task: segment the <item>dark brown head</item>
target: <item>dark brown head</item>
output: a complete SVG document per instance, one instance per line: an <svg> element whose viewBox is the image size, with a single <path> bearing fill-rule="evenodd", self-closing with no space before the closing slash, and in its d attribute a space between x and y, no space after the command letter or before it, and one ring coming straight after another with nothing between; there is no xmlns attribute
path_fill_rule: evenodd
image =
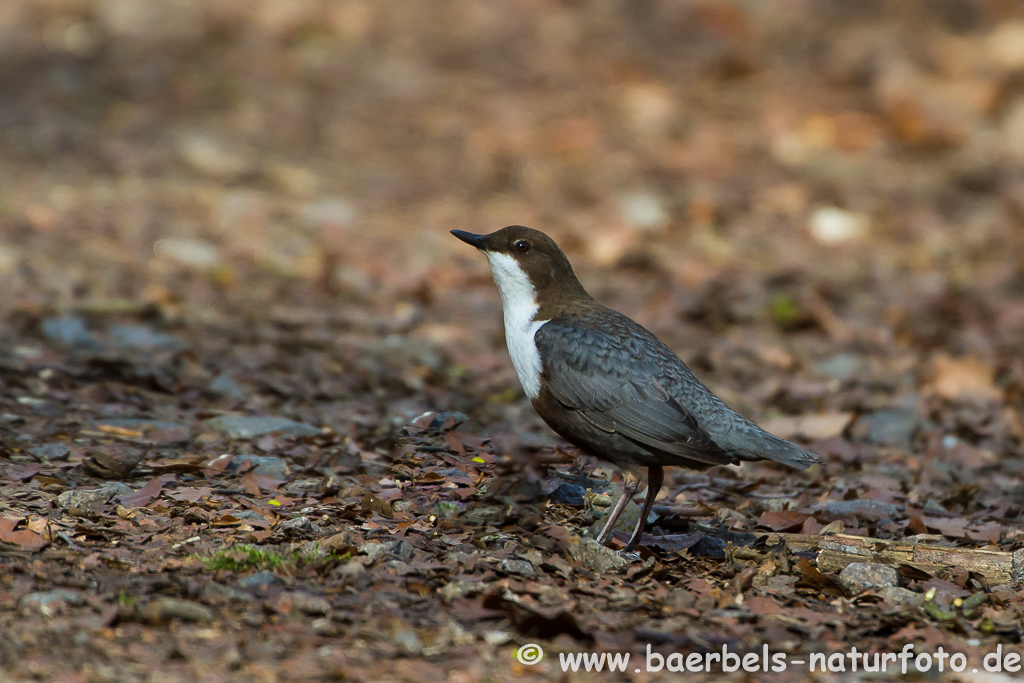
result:
<svg viewBox="0 0 1024 683"><path fill-rule="evenodd" d="M545 308L558 305L574 298L582 297L589 298L576 277L568 260L554 241L544 233L522 226L509 226L490 234L480 235L458 230L450 231L454 236L482 251L487 258L506 310L511 306L538 306Z"/></svg>

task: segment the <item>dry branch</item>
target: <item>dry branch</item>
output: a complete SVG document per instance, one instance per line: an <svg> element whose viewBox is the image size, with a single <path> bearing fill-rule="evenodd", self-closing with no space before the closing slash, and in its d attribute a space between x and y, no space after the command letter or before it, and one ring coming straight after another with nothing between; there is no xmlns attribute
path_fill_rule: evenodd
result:
<svg viewBox="0 0 1024 683"><path fill-rule="evenodd" d="M1024 582L1024 549L1013 552L943 546L921 543L909 543L841 534L825 535L816 535L785 533L768 533L767 536L777 536L793 549L818 549L817 565L820 570L839 571L851 563L862 562L873 562L914 567L933 574L940 570L955 567L962 567L985 577L992 586L1008 583L1017 588Z"/></svg>

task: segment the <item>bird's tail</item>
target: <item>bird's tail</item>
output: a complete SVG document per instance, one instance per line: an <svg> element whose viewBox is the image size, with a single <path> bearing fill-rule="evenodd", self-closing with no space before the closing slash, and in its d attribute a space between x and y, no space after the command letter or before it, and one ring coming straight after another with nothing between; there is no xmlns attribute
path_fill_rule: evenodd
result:
<svg viewBox="0 0 1024 683"><path fill-rule="evenodd" d="M755 427L756 432L753 431L735 434L728 452L742 460L770 460L801 469L806 469L812 465L822 463L821 457L814 453L800 446L775 436L759 428Z"/></svg>

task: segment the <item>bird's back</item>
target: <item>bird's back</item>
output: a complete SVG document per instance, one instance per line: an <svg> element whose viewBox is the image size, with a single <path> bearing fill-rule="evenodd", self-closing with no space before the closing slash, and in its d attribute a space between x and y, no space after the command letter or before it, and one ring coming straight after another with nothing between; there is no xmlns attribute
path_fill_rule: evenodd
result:
<svg viewBox="0 0 1024 683"><path fill-rule="evenodd" d="M706 432L714 446L731 456L743 460L767 459L803 469L821 460L817 455L797 445L770 434L734 411L705 386L671 349L647 329L626 316L603 306L595 301L594 305L575 313L570 320L561 321L566 325L585 331L595 339L588 350L592 353L594 348L603 349L593 362L606 364L605 371L613 362L623 376L642 381L649 376L668 393L672 401L692 416L699 428Z"/></svg>

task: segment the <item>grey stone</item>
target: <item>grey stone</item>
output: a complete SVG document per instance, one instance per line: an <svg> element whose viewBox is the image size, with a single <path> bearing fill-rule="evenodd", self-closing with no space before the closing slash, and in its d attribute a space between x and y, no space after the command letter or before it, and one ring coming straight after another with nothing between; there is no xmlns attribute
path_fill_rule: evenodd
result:
<svg viewBox="0 0 1024 683"><path fill-rule="evenodd" d="M269 477L272 479L288 479L288 464L280 458L275 458L271 456L246 456L237 456L231 464L238 463L240 467L244 467L247 462L252 463L253 467L250 471L254 474Z"/></svg>
<svg viewBox="0 0 1024 683"><path fill-rule="evenodd" d="M924 606L924 595L899 586L887 586L878 591L878 595L888 602L898 605L907 605L919 607Z"/></svg>
<svg viewBox="0 0 1024 683"><path fill-rule="evenodd" d="M814 372L820 376L841 381L846 381L854 377L857 373L861 371L863 364L860 356L852 353L837 353L819 362L814 365Z"/></svg>
<svg viewBox="0 0 1024 683"><path fill-rule="evenodd" d="M417 633L410 628L404 627L396 629L392 639L394 644L402 654L409 656L416 656L423 650L423 644Z"/></svg>
<svg viewBox="0 0 1024 683"><path fill-rule="evenodd" d="M482 582L474 582L463 580L448 582L437 591L447 603L456 599L480 593L486 589L487 585Z"/></svg>
<svg viewBox="0 0 1024 683"><path fill-rule="evenodd" d="M898 585L898 576L897 571L893 566L877 563L852 563L844 568L839 575L839 582L849 594L854 595L868 589L875 588L894 587Z"/></svg>
<svg viewBox="0 0 1024 683"><path fill-rule="evenodd" d="M259 589L266 588L282 581L277 575L269 571L260 571L242 578L238 580L238 584L241 588L250 589Z"/></svg>
<svg viewBox="0 0 1024 683"><path fill-rule="evenodd" d="M108 336L112 345L122 348L145 350L156 350L180 348L180 343L176 337L156 331L144 325L116 325L109 329Z"/></svg>
<svg viewBox="0 0 1024 683"><path fill-rule="evenodd" d="M102 346L87 328L84 321L76 316L62 317L48 318L41 322L41 331L48 340L65 346L97 349Z"/></svg>
<svg viewBox="0 0 1024 683"><path fill-rule="evenodd" d="M331 575L345 580L350 579L354 579L365 572L363 565L358 562L347 562L337 566L331 570Z"/></svg>
<svg viewBox="0 0 1024 683"><path fill-rule="evenodd" d="M213 379L208 385L207 388L210 393L231 399L240 400L245 398L245 393L231 376L226 374L221 374Z"/></svg>
<svg viewBox="0 0 1024 683"><path fill-rule="evenodd" d="M819 507L827 514L839 516L853 515L869 521L880 521L890 519L900 514L901 508L897 505L869 499L854 499L856 500L830 501Z"/></svg>
<svg viewBox="0 0 1024 683"><path fill-rule="evenodd" d="M270 456L259 456L245 454L234 457L228 469L234 471L245 467L247 463L251 463L252 469L250 470L253 474L261 476L266 476L274 479L287 480L289 476L287 463L283 459Z"/></svg>
<svg viewBox="0 0 1024 683"><path fill-rule="evenodd" d="M525 560L506 558L501 561L499 567L501 571L511 574L523 576L532 576L535 572L532 564Z"/></svg>
<svg viewBox="0 0 1024 683"><path fill-rule="evenodd" d="M310 622L310 625L313 630L321 636L330 637L338 635L339 631L330 618L326 617L320 617Z"/></svg>
<svg viewBox="0 0 1024 683"><path fill-rule="evenodd" d="M29 449L28 453L39 459L48 460L62 460L67 458L70 452L70 448L66 445L62 443L53 443Z"/></svg>
<svg viewBox="0 0 1024 683"><path fill-rule="evenodd" d="M624 571L630 564L627 560L590 538L572 538L566 547L570 557L580 565L586 568L599 573L616 573Z"/></svg>
<svg viewBox="0 0 1024 683"><path fill-rule="evenodd" d="M233 601L242 602L252 602L255 598L250 594L233 587L220 584L215 582L211 582L206 585L203 590L203 598L212 603Z"/></svg>
<svg viewBox="0 0 1024 683"><path fill-rule="evenodd" d="M74 507L79 508L87 506L106 503L116 496L127 495L135 493L130 487L121 482L110 482L99 488L93 489L74 489L58 494L57 501L62 508Z"/></svg>
<svg viewBox="0 0 1024 683"><path fill-rule="evenodd" d="M44 613L51 613L56 609L64 604L73 605L81 605L85 599L83 594L77 590L60 589L48 590L24 595L19 602L19 606L24 610L38 611Z"/></svg>
<svg viewBox="0 0 1024 683"><path fill-rule="evenodd" d="M193 622L206 622L213 619L213 613L209 608L192 601L166 597L157 599L148 605L145 612L149 618L158 621L179 620Z"/></svg>
<svg viewBox="0 0 1024 683"><path fill-rule="evenodd" d="M372 541L363 544L358 547L358 553L372 557L385 553L387 549L382 543Z"/></svg>
<svg viewBox="0 0 1024 683"><path fill-rule="evenodd" d="M616 523L613 530L632 533L636 526L640 516L641 509L636 503L630 500L626 505ZM596 538L602 529L606 520L613 507L608 507L606 512L592 525L591 530L592 537Z"/></svg>
<svg viewBox="0 0 1024 683"><path fill-rule="evenodd" d="M313 525L309 517L305 515L301 515L283 522L278 528L279 531L286 532L290 531L294 532L311 531L313 530Z"/></svg>
<svg viewBox="0 0 1024 683"><path fill-rule="evenodd" d="M244 520L251 520L261 522L267 522L266 518L256 511L247 509L237 509L235 510L231 510L229 514L237 519Z"/></svg>
<svg viewBox="0 0 1024 683"><path fill-rule="evenodd" d="M214 429L224 432L231 439L249 439L269 433L280 432L300 436L310 436L320 434L320 429L310 425L296 422L284 417L221 416L204 421L206 425Z"/></svg>
<svg viewBox="0 0 1024 683"><path fill-rule="evenodd" d="M915 408L892 408L871 413L860 417L854 427L853 433L867 442L874 444L909 448L912 438L920 423L920 419Z"/></svg>
<svg viewBox="0 0 1024 683"><path fill-rule="evenodd" d="M676 610L680 610L692 608L696 603L696 594L683 587L675 587L670 590L666 601L669 606Z"/></svg>
<svg viewBox="0 0 1024 683"><path fill-rule="evenodd" d="M586 490L581 486L565 482L561 484L554 490L550 493L548 502L551 504L559 504L568 505L576 507L583 507L585 502Z"/></svg>
<svg viewBox="0 0 1024 683"><path fill-rule="evenodd" d="M331 613L331 605L329 601L323 597L301 592L291 594L292 603L293 607L308 615L315 616L322 616Z"/></svg>

